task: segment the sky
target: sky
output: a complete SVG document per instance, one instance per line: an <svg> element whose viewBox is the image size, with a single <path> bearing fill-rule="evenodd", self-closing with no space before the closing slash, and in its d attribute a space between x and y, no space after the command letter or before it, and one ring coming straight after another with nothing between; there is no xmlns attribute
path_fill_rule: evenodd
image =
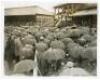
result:
<svg viewBox="0 0 100 80"><path fill-rule="evenodd" d="M51 12L54 12L54 6L64 3L71 3L69 2L73 3L78 2L76 3L84 2L82 3L86 2L84 3L89 2L94 2L97 0L2 0L4 4L4 7L7 8L14 7L27 6L36 5L41 7Z"/></svg>
<svg viewBox="0 0 100 80"><path fill-rule="evenodd" d="M4 7L7 8L15 7L26 6L36 5L41 7L51 12L55 11L54 10L54 6L55 6L62 3L66 3L66 0L55 0L57 1L53 0L15 0L17 1L13 0L5 0L4 3Z"/></svg>

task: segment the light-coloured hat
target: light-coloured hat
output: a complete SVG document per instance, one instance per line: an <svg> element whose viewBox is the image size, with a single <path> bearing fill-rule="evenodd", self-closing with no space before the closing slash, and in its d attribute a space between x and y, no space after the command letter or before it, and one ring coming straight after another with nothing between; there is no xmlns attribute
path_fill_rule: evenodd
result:
<svg viewBox="0 0 100 80"><path fill-rule="evenodd" d="M72 68L74 65L74 63L70 61L68 61L66 66L70 68Z"/></svg>

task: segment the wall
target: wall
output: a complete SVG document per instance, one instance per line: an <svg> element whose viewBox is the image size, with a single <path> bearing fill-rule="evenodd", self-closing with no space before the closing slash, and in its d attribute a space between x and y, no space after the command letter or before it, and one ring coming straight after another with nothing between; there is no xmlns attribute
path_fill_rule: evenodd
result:
<svg viewBox="0 0 100 80"><path fill-rule="evenodd" d="M36 21L39 26L44 27L53 27L54 25L54 17L53 16L45 15L37 15L36 17Z"/></svg>
<svg viewBox="0 0 100 80"><path fill-rule="evenodd" d="M31 15L24 15L22 16L5 16L5 25L8 25L6 26L10 25L17 26L21 25L25 25L29 26L30 25L34 25L34 24L36 20L35 21L35 16Z"/></svg>

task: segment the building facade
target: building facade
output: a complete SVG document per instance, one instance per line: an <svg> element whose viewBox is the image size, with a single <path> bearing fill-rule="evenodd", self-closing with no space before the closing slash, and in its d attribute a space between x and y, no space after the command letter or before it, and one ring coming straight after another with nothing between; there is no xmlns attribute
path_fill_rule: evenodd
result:
<svg viewBox="0 0 100 80"><path fill-rule="evenodd" d="M59 19L63 20L64 17L66 19L66 23L69 27L69 23L71 25L76 24L80 26L87 26L96 27L97 25L97 4L93 4L83 3L68 3L64 4L58 5L53 8L55 8L55 12L56 16L55 14L56 22L55 22L56 24L59 20Z"/></svg>
<svg viewBox="0 0 100 80"><path fill-rule="evenodd" d="M12 25L17 26L21 25L28 26L38 25L42 27L49 27L54 26L54 17L53 13L47 11L47 10L40 8L42 7L34 6L30 6L26 7L22 7L14 8L5 9L5 25Z"/></svg>

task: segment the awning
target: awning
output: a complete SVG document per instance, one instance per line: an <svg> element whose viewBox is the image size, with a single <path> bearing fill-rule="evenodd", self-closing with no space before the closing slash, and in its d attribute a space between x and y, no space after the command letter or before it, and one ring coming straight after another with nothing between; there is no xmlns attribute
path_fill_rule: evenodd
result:
<svg viewBox="0 0 100 80"><path fill-rule="evenodd" d="M96 9L94 10L86 10L77 12L71 15L72 16L80 16L93 15L97 15L97 10Z"/></svg>

